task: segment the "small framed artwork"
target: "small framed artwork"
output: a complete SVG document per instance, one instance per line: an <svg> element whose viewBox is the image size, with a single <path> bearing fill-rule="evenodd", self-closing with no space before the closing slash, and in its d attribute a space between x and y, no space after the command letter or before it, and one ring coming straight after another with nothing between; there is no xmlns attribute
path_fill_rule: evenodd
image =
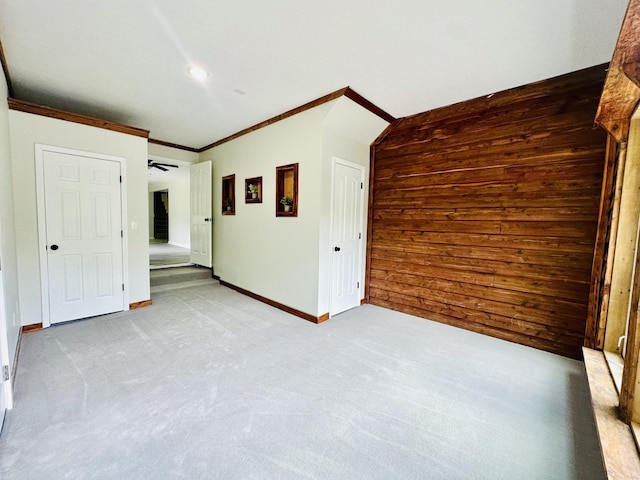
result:
<svg viewBox="0 0 640 480"><path fill-rule="evenodd" d="M276 217L297 217L298 213L298 163L281 166L276 168Z"/></svg>
<svg viewBox="0 0 640 480"><path fill-rule="evenodd" d="M254 177L245 179L245 203L262 203L262 176L258 177Z"/></svg>
<svg viewBox="0 0 640 480"><path fill-rule="evenodd" d="M222 215L235 215L235 174L222 177Z"/></svg>

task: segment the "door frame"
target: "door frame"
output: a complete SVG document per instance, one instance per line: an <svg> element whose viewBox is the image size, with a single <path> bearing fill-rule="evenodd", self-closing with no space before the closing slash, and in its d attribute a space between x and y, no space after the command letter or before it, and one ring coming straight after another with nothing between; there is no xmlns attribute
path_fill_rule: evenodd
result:
<svg viewBox="0 0 640 480"><path fill-rule="evenodd" d="M120 173L122 180L120 185L121 207L122 255L122 272L124 285L123 298L123 311L129 310L128 254L128 235L126 211L127 200L126 195L127 189L126 158L79 150L40 144L35 144L36 201L37 205L38 241L40 271L42 328L51 327L50 314L48 267L46 241L46 218L44 180L44 158L46 152L66 154L116 162L120 163Z"/></svg>
<svg viewBox="0 0 640 480"><path fill-rule="evenodd" d="M331 172L331 187L329 229L329 235L330 243L327 248L331 249L334 244L334 216L335 184L335 175L336 165L340 164L360 171L360 180L363 186L360 194L359 223L360 230L362 234L358 250L358 274L360 286L358 288L358 297L360 301L364 290L364 281L362 256L363 254L363 245L365 241L366 232L364 228L365 216L364 208L365 192L365 180L366 166L340 158L336 156L332 156ZM333 311L334 297L333 279L334 269L334 255L331 255L329 278L329 313L330 317L334 315Z"/></svg>
<svg viewBox="0 0 640 480"><path fill-rule="evenodd" d="M1 433L6 411L13 408L13 385L12 383L14 375L13 368L9 354L9 347L7 335L8 333L6 317L4 281L4 274L0 265L0 367L7 366L9 371L9 378L3 381L3 373L0 369L0 396L4 396L0 400L0 404L5 407L0 409L0 431Z"/></svg>
<svg viewBox="0 0 640 480"><path fill-rule="evenodd" d="M210 159L201 162L190 164L189 168L190 184L189 188L190 192L190 219L189 223L190 231L190 262L194 264L204 266L202 267L213 269L213 217L214 213L213 204L213 163ZM208 223L208 256L206 264L198 263L193 261L194 241L194 218L193 205L194 187L192 174L194 169L206 169L208 170L208 186L206 189L208 197L208 209L207 214L210 215L203 220ZM204 167L205 163L209 166Z"/></svg>

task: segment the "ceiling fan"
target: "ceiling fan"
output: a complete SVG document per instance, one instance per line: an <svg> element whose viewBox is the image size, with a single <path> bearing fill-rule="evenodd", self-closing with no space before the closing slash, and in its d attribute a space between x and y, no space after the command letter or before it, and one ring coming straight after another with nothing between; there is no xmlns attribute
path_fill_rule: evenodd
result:
<svg viewBox="0 0 640 480"><path fill-rule="evenodd" d="M150 159L148 159L148 167L149 169L154 168L156 168L162 171L167 171L170 169L165 167L178 168L180 167L177 165L170 164L166 163L156 162Z"/></svg>

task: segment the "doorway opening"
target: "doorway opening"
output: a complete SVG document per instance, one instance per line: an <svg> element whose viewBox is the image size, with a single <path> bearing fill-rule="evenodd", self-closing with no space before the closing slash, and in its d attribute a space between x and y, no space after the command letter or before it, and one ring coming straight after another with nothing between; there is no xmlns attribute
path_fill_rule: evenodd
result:
<svg viewBox="0 0 640 480"><path fill-rule="evenodd" d="M150 156L148 172L149 232L149 265L151 270L180 266L191 266L189 255L190 250L189 203L190 190L189 185L189 173L188 164L174 159Z"/></svg>
<svg viewBox="0 0 640 480"><path fill-rule="evenodd" d="M170 206L168 189L165 189L152 192L150 209L153 213L152 220L152 226L153 238L150 239L149 250L149 254L150 270L177 267L188 266L192 265L190 261L190 249L169 243L169 210Z"/></svg>
<svg viewBox="0 0 640 480"><path fill-rule="evenodd" d="M44 247L40 249L40 281L42 297L42 312L43 326L125 310L128 303L128 289L124 281L127 255L127 231L124 226L126 203L121 199L126 188L126 181L122 175L125 158L36 144L36 170L38 225L38 242Z"/></svg>
<svg viewBox="0 0 640 480"><path fill-rule="evenodd" d="M153 192L153 227L154 239L160 243L168 243L169 235L169 194L168 190L159 191Z"/></svg>

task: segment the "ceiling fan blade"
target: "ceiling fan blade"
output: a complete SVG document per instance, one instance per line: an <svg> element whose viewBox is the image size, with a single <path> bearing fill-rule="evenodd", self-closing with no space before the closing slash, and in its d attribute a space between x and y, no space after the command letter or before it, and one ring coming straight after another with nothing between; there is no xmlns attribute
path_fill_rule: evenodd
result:
<svg viewBox="0 0 640 480"><path fill-rule="evenodd" d="M164 167L159 165L160 164L153 164L154 167L162 171L168 171L168 169Z"/></svg>
<svg viewBox="0 0 640 480"><path fill-rule="evenodd" d="M154 162L153 165L160 166L175 168L178 168L178 165L176 165L165 163Z"/></svg>

